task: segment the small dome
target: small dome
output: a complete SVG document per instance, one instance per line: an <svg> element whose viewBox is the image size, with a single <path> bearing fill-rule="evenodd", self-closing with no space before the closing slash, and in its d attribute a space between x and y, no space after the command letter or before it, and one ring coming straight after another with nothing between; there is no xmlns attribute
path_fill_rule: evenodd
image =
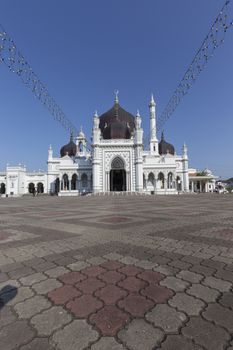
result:
<svg viewBox="0 0 233 350"><path fill-rule="evenodd" d="M115 102L114 106L108 111L102 115L101 115L99 119L100 121L100 127L103 137L103 139L130 139L131 136L135 128L135 119L133 115L126 111L120 106L118 102Z"/></svg>
<svg viewBox="0 0 233 350"><path fill-rule="evenodd" d="M206 168L203 172L206 176L212 176L212 171L210 169Z"/></svg>
<svg viewBox="0 0 233 350"><path fill-rule="evenodd" d="M71 135L70 138L70 142L62 147L60 150L60 154L62 158L63 157L66 155L71 156L69 157L77 155L76 154L76 145L73 141L73 135Z"/></svg>
<svg viewBox="0 0 233 350"><path fill-rule="evenodd" d="M159 154L162 155L166 155L168 153L172 155L176 154L175 153L175 149L173 145L169 143L166 142L164 138L164 134L162 131L161 140L159 143Z"/></svg>

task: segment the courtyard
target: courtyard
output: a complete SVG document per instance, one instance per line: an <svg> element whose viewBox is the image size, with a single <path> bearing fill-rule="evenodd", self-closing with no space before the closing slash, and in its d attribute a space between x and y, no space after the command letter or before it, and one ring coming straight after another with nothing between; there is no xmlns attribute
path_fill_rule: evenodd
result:
<svg viewBox="0 0 233 350"><path fill-rule="evenodd" d="M44 196L0 199L0 349L5 350L185 350L233 350L233 204L231 195L199 194L195 195L163 196L132 195L63 197Z"/></svg>

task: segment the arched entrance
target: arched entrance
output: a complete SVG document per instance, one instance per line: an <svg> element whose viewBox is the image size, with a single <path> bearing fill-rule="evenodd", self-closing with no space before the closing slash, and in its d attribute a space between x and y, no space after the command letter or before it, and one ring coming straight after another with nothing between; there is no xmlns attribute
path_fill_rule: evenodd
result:
<svg viewBox="0 0 233 350"><path fill-rule="evenodd" d="M29 193L34 193L35 191L35 184L33 183L29 183L28 189Z"/></svg>
<svg viewBox="0 0 233 350"><path fill-rule="evenodd" d="M6 190L5 184L3 183L1 183L0 188L0 194L5 194Z"/></svg>
<svg viewBox="0 0 233 350"><path fill-rule="evenodd" d="M40 193L44 193L44 187L43 183L39 182L37 185L37 192Z"/></svg>
<svg viewBox="0 0 233 350"><path fill-rule="evenodd" d="M110 177L110 191L126 191L126 172L124 168L124 164L123 160L119 157L116 157L112 162L111 166Z"/></svg>

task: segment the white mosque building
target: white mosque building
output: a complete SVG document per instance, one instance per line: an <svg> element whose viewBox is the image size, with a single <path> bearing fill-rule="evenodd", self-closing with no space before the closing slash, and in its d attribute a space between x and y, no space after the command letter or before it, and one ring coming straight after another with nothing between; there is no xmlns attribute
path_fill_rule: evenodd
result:
<svg viewBox="0 0 233 350"><path fill-rule="evenodd" d="M152 94L149 106L150 134L150 145L149 150L144 150L143 139L143 130L141 126L141 117L138 111L135 117L122 108L119 103L117 94L112 108L100 116L96 112L93 119L92 140L91 151L87 147L87 141L82 129L74 141L72 134L69 143L61 148L59 157L54 157L51 145L48 151L47 172L28 172L24 166L7 166L5 171L0 173L0 193L4 196L19 196L36 191L40 193L56 194L60 196L76 196L87 193L100 194L117 193L121 192L132 193L161 194L173 194L193 192L214 192L216 178L209 170L199 173L194 169L189 169L189 164L186 144L182 145L182 155L177 155L173 146L165 141L163 133L160 142L157 138L156 125L156 105Z"/></svg>

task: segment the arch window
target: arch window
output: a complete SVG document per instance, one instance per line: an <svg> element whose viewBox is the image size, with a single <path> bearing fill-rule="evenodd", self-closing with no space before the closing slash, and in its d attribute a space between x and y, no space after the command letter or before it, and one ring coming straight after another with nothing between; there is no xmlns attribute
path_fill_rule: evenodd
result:
<svg viewBox="0 0 233 350"><path fill-rule="evenodd" d="M0 194L5 194L6 190L5 183L1 183L0 188Z"/></svg>
<svg viewBox="0 0 233 350"><path fill-rule="evenodd" d="M154 186L155 180L154 174L152 173L150 173L148 177L148 186Z"/></svg>
<svg viewBox="0 0 233 350"><path fill-rule="evenodd" d="M35 191L35 184L33 183L29 183L28 190L29 193L34 193Z"/></svg>
<svg viewBox="0 0 233 350"><path fill-rule="evenodd" d="M124 160L123 162L122 158L118 157L115 157L112 162L111 164L111 168L112 170L119 169L124 169Z"/></svg>
<svg viewBox="0 0 233 350"><path fill-rule="evenodd" d="M62 180L63 178L63 190L65 191L69 190L69 182L68 175L66 174L64 174Z"/></svg>
<svg viewBox="0 0 233 350"><path fill-rule="evenodd" d="M173 187L173 175L170 171L168 174L168 180L167 178L168 184L168 189L172 189Z"/></svg>
<svg viewBox="0 0 233 350"><path fill-rule="evenodd" d="M164 189L164 184L165 182L164 175L161 171L158 176L158 180L160 185L160 189Z"/></svg>
<svg viewBox="0 0 233 350"><path fill-rule="evenodd" d="M72 176L71 183L71 190L77 190L77 174L73 174Z"/></svg>

